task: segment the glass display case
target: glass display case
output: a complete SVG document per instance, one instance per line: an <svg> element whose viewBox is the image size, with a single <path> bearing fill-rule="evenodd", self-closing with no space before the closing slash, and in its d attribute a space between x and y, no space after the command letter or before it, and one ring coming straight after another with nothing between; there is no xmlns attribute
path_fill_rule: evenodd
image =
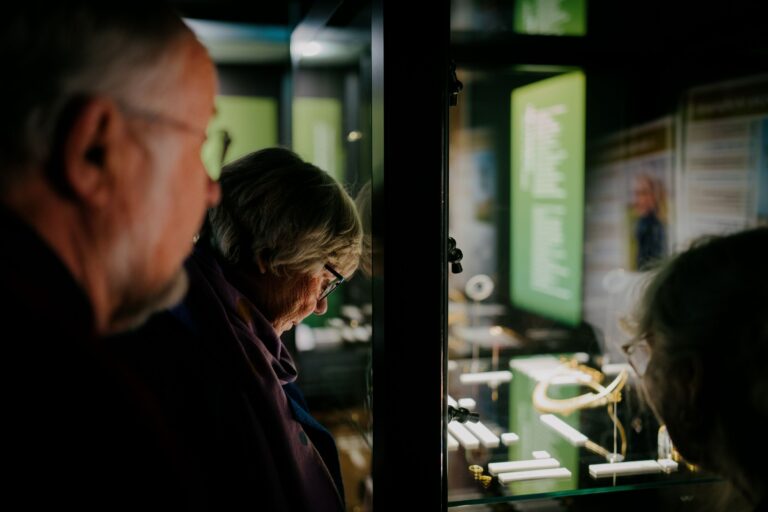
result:
<svg viewBox="0 0 768 512"><path fill-rule="evenodd" d="M721 488L721 480L681 461L643 399L639 381L620 347L632 338L631 315L649 263L677 251L702 234L739 229L768 221L768 45L758 5L713 10L700 3L649 1L628 6L624 3L581 0L398 2L344 0L340 2L294 2L296 15L282 28L245 26L218 41L217 62L222 80L221 112L235 122L244 115L260 126L237 137L252 148L286 144L335 175L361 200L369 245L367 272L351 281L325 319L299 327L291 340L311 405L338 438L350 510L369 510L372 491L374 509L463 510L599 510L632 502L650 510L696 510ZM260 7L251 6L252 20L258 26ZM253 62L253 55L271 56L269 62ZM230 5L230 22L242 11Z"/></svg>
<svg viewBox="0 0 768 512"><path fill-rule="evenodd" d="M647 2L630 8L585 1L525 1L501 3L454 0L451 11L450 53L461 89L448 121L448 233L462 253L460 272L449 273L445 379L446 419L445 464L448 507L473 506L472 510L491 510L491 504L538 500L578 510L579 497L605 495L604 504L626 491L652 490L644 496L650 509L665 509L661 488L685 498L684 510L699 510L720 487L722 480L682 460L645 401L640 380L621 348L633 339L633 314L651 267L701 236L733 231L767 223L768 69L764 57L768 42L749 12L721 14L701 6Z"/></svg>

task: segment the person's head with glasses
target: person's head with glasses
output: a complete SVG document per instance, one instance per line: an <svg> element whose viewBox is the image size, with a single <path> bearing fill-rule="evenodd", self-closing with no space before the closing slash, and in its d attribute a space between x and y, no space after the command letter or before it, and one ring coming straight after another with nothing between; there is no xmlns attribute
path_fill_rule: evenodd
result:
<svg viewBox="0 0 768 512"><path fill-rule="evenodd" d="M270 322L278 335L290 329L311 314L325 314L328 299L358 268L362 245L362 226L353 200L341 184L326 172L305 161L289 150L281 148L269 148L249 154L225 166L221 175L222 202L210 211L199 241L211 245L228 269L228 275L234 286L244 292L248 298Z"/></svg>
<svg viewBox="0 0 768 512"><path fill-rule="evenodd" d="M207 209L218 201L219 188L206 174L200 151L209 138L215 146L219 138L205 133L213 113L217 85L216 70L205 48L174 10L162 2L114 4L76 0L70 2L20 2L6 9L0 19L0 51L3 57L4 76L0 88L7 104L0 122L0 196L5 207L34 229L63 261L90 299L97 334L113 333L138 324L156 310L170 306L183 297L187 284L182 264L192 249L192 242Z"/></svg>
<svg viewBox="0 0 768 512"><path fill-rule="evenodd" d="M753 505L766 499L768 444L763 440L768 422L768 228L764 227L725 236L703 239L665 264L652 279L645 293L639 317L638 332L642 334L626 347L631 363L641 375L654 409L666 426L676 447L687 460L725 476Z"/></svg>

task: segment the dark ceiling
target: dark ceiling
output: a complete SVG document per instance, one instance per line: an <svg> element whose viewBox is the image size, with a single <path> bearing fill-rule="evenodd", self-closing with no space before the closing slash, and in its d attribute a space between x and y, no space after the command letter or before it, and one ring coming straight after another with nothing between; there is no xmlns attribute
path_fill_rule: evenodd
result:
<svg viewBox="0 0 768 512"><path fill-rule="evenodd" d="M310 0L273 0L269 1L259 0L171 0L170 3L179 11L182 16L191 18L237 22L264 25L294 26L303 19L312 5L317 3Z"/></svg>

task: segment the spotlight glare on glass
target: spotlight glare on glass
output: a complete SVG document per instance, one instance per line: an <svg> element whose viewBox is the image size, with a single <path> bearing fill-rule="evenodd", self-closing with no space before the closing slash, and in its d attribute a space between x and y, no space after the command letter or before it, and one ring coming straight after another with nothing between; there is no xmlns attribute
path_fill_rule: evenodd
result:
<svg viewBox="0 0 768 512"><path fill-rule="evenodd" d="M307 57L311 57L316 56L321 53L322 49L322 45L317 42L314 41L304 44L300 52L302 56Z"/></svg>

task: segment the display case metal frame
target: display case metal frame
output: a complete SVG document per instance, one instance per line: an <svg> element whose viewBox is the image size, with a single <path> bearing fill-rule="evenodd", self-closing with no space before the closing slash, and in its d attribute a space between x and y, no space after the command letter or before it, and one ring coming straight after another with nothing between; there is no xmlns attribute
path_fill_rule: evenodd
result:
<svg viewBox="0 0 768 512"><path fill-rule="evenodd" d="M374 187L373 200L374 266L384 271L374 278L373 369L374 449L374 509L395 510L402 508L405 489L423 505L419 510L444 510L447 506L445 459L445 398L447 303L447 93L449 26L449 3L387 2L374 1L372 43L373 92L372 127Z"/></svg>

